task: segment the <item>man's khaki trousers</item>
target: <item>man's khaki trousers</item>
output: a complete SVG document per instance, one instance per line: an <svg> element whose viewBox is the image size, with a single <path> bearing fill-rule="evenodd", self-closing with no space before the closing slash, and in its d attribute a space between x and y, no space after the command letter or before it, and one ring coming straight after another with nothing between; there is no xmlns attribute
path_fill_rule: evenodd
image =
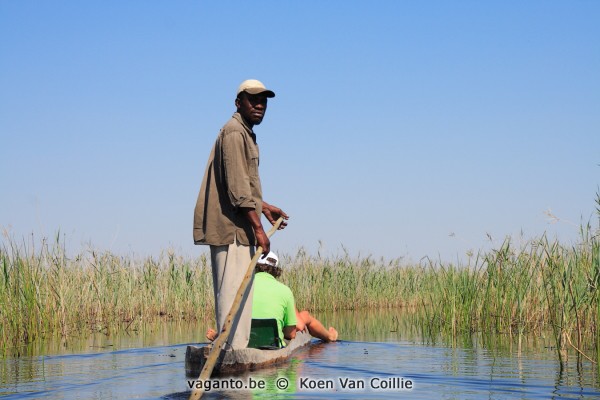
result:
<svg viewBox="0 0 600 400"><path fill-rule="evenodd" d="M217 333L220 333L233 302L254 254L254 247L239 244L236 237L233 244L221 246L210 246L213 283L216 313ZM253 275L252 281L242 300L240 318L234 318L230 336L225 349L231 348L236 349L246 348L249 341L252 313Z"/></svg>

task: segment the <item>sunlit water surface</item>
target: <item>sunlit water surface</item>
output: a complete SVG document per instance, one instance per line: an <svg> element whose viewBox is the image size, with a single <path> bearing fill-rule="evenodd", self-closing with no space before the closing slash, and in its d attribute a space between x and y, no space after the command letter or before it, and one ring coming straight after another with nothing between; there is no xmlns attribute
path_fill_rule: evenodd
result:
<svg viewBox="0 0 600 400"><path fill-rule="evenodd" d="M425 341L401 318L395 317L401 312L388 310L381 312L357 312L318 315L323 321L339 327L341 342L330 344L317 343L303 349L289 362L275 368L222 378L221 385L265 385L265 389L243 390L210 390L203 398L352 398L471 399L600 398L596 367L588 362L577 363L574 357L561 368L548 338L536 336L517 339L471 339L455 342ZM86 339L69 342L46 342L42 348L30 351L40 354L0 360L0 396L8 399L27 398L60 399L183 399L189 396L189 386L194 377L185 377L184 364L186 345L199 341L206 326L166 323L135 332L116 336L96 335Z"/></svg>

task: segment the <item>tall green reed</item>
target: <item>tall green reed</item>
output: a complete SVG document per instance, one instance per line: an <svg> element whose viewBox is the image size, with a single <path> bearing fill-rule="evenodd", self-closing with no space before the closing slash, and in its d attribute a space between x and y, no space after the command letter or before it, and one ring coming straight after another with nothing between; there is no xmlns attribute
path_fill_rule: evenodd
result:
<svg viewBox="0 0 600 400"><path fill-rule="evenodd" d="M600 359L600 300L597 289L600 284L600 234L589 225L582 226L580 244L566 247L544 236L517 246L508 237L499 248L479 253L465 265L424 259L419 264L405 264L399 259L389 261L367 257L350 257L347 251L336 257L312 256L302 249L292 256L280 254L285 273L280 278L293 290L298 308L315 312L348 309L397 309L408 315L425 337L492 334L521 335L551 330L562 361L572 352L596 362ZM37 248L30 242L18 243L9 239L0 246L0 336L3 353L12 352L22 344L52 334L67 336L99 331L109 335L117 329L132 330L144 323L159 319L178 320L203 319L212 324L214 304L211 273L205 254L193 259L185 259L171 251L164 252L159 258L138 259L90 250L68 258L59 234L53 242L43 241Z"/></svg>
<svg viewBox="0 0 600 400"><path fill-rule="evenodd" d="M100 331L110 335L115 329L137 329L140 324L159 319L211 319L213 314L212 284L205 255L189 261L169 251L158 258L151 257L141 260L93 251L84 252L72 258L67 257L64 244L58 234L53 243L44 240L35 248L34 242L17 244L15 240L6 240L0 247L0 264L2 271L0 282L0 349L2 353L19 354L21 346L39 338L57 334L66 337L94 331Z"/></svg>

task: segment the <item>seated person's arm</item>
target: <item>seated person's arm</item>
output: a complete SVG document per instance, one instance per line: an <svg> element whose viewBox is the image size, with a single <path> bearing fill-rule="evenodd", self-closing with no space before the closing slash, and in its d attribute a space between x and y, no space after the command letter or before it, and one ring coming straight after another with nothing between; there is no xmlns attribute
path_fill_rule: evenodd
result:
<svg viewBox="0 0 600 400"><path fill-rule="evenodd" d="M296 326L294 325L290 325L292 326L286 326L282 329L285 339L286 339L290 340L295 338L296 334Z"/></svg>
<svg viewBox="0 0 600 400"><path fill-rule="evenodd" d="M296 330L299 331L303 331L306 329L306 325L303 319L297 309L295 308L296 319L297 321L296 326Z"/></svg>

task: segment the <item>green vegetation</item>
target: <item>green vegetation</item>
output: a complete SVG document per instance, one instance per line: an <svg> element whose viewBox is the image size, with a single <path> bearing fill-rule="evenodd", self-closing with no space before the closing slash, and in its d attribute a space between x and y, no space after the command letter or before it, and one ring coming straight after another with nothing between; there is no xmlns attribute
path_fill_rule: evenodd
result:
<svg viewBox="0 0 600 400"><path fill-rule="evenodd" d="M506 239L500 248L478 256L466 266L429 262L418 266L401 266L397 263L385 264L368 259L351 260L347 256L332 260L310 258L301 252L293 259L284 261L293 266L281 278L292 287L297 299L298 307L314 310L327 310L361 308L403 307L424 336L434 338L441 334L452 337L477 333L517 335L552 330L560 357L566 357L568 349L593 362L599 360L600 299L597 288L600 283L600 235L588 226L582 232L582 240L577 246L567 247L543 237L515 248L510 239Z"/></svg>
<svg viewBox="0 0 600 400"><path fill-rule="evenodd" d="M99 331L109 335L117 329L134 330L142 323L160 318L176 320L212 319L214 304L212 293L212 279L205 255L193 260L185 260L170 253L163 254L158 260L148 258L139 262L129 258L116 256L109 253L99 254L92 250L69 260L57 237L52 246L45 241L38 249L24 244L19 246L11 240L0 248L0 350L4 353L20 354L21 346L39 338L59 334L65 337Z"/></svg>
<svg viewBox="0 0 600 400"><path fill-rule="evenodd" d="M282 255L284 270L282 280L290 286L295 294L298 307L314 311L395 308L408 315L424 337L468 335L484 333L515 335L552 331L561 360L571 352L596 363L600 358L600 301L597 288L600 284L600 233L589 225L581 228L581 242L574 246L564 246L544 236L517 247L508 239L497 249L470 258L465 266L426 261L416 265L401 265L400 261L385 262L368 257L353 259L347 255L330 258L314 257L301 250L293 257ZM44 336L59 334L65 337L97 331L109 334L117 329L129 330L156 319L191 320L200 319L211 324L213 317L212 279L205 254L190 261L166 252L159 259L149 258L138 262L130 258L89 251L68 259L58 237L51 245L45 242L37 249L8 240L0 249L0 340L4 353L18 354L20 346Z"/></svg>

